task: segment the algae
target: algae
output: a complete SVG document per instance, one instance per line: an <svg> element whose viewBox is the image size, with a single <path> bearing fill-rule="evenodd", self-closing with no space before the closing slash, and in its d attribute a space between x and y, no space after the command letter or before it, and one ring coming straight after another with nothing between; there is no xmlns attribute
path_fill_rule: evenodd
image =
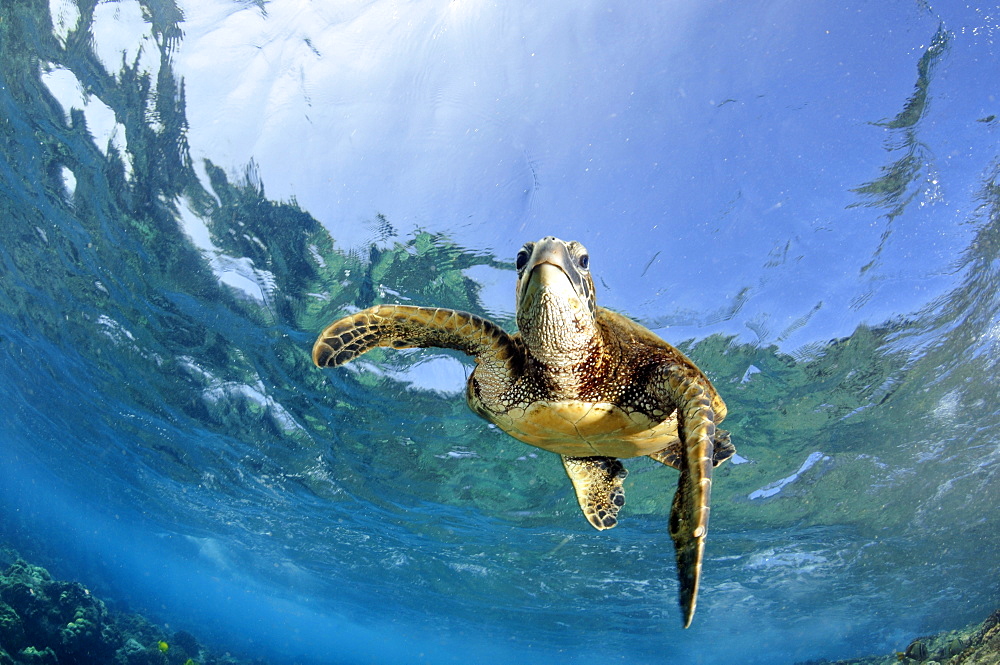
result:
<svg viewBox="0 0 1000 665"><path fill-rule="evenodd" d="M19 665L59 664L64 665L92 665L97 662L118 665L182 665L189 660L204 665L249 665L251 661L239 660L227 654L215 653L199 644L194 636L184 631L173 632L138 615L113 612L85 586L80 583L56 580L43 568L18 559L0 574L0 663ZM170 644L169 650L161 649L160 644ZM252 665L264 665L258 659Z"/></svg>

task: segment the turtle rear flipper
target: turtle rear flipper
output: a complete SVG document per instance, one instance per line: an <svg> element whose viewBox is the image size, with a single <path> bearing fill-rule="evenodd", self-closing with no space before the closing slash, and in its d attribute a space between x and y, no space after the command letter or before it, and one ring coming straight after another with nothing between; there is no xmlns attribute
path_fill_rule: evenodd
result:
<svg viewBox="0 0 1000 665"><path fill-rule="evenodd" d="M617 523L617 514L626 501L622 484L628 472L619 460L609 457L574 457L562 455L564 467L573 484L577 499L583 513L593 527L599 530L613 528Z"/></svg>
<svg viewBox="0 0 1000 665"><path fill-rule="evenodd" d="M730 459L736 453L736 449L731 440L730 432L716 427L715 430L715 436L713 442L713 466L717 467L724 462Z"/></svg>
<svg viewBox="0 0 1000 665"><path fill-rule="evenodd" d="M716 427L713 450L713 467L717 467L729 459L735 454L736 450L732 442L728 431ZM647 456L671 468L681 470L684 458L684 452L679 438L673 440L662 450Z"/></svg>

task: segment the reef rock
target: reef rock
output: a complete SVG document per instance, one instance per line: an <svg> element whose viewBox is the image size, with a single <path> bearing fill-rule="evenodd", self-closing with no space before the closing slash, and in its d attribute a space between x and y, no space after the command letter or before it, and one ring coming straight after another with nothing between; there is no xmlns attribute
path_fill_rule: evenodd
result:
<svg viewBox="0 0 1000 665"><path fill-rule="evenodd" d="M76 583L54 581L45 569L17 560L0 578L0 642L7 651L18 653L17 661L28 663L44 663L107 662L115 651L108 646L116 640L107 609L101 601L91 596L87 589Z"/></svg>
<svg viewBox="0 0 1000 665"><path fill-rule="evenodd" d="M837 661L810 661L810 665L988 665L1000 665L1000 610L996 610L981 624L963 629L943 632L933 636L921 637L911 641L904 651L900 651L887 655Z"/></svg>
<svg viewBox="0 0 1000 665"><path fill-rule="evenodd" d="M46 570L17 559L0 576L0 665L192 665L239 665L243 662L227 654L217 655L200 646L195 636L181 630L168 635L167 631L137 614L111 614L103 603L81 584L54 580ZM263 665L262 661L254 661L254 665Z"/></svg>

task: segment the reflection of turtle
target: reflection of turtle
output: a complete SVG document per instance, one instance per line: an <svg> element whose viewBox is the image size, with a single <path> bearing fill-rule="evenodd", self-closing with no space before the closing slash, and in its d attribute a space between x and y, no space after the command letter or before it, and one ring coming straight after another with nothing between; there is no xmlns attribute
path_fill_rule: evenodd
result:
<svg viewBox="0 0 1000 665"><path fill-rule="evenodd" d="M395 305L378 305L337 321L322 331L312 351L317 366L339 366L377 346L455 348L475 357L477 365L468 380L467 399L471 409L522 442L560 454L586 518L598 530L614 527L624 499L623 481L627 473L619 459L646 455L681 472L670 518L670 533L676 548L684 626L688 626L694 613L708 520L712 469L735 453L727 432L715 427L726 415L726 406L702 372L679 351L633 321L596 305L587 251L581 244L550 237L524 245L517 255L517 321L520 332L512 336L490 321L455 310Z"/></svg>

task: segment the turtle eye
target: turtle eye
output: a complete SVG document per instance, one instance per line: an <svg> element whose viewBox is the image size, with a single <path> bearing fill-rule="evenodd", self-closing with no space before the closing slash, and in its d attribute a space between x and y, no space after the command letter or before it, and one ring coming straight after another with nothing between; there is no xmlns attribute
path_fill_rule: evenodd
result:
<svg viewBox="0 0 1000 665"><path fill-rule="evenodd" d="M589 269L589 254L583 252L577 259L578 266L585 271Z"/></svg>
<svg viewBox="0 0 1000 665"><path fill-rule="evenodd" d="M515 264L516 269L519 273L524 269L528 262L531 254L532 247L526 244L518 253L516 257Z"/></svg>

